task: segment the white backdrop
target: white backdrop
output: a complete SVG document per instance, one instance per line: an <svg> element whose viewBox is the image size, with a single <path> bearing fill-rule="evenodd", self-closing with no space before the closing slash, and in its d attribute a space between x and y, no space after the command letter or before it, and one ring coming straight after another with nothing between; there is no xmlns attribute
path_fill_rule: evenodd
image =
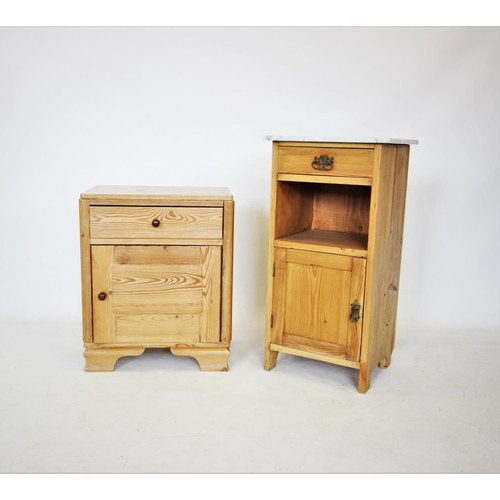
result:
<svg viewBox="0 0 500 500"><path fill-rule="evenodd" d="M500 157L500 28L350 28L346 27L270 28L5 28L0 28L0 204L2 219L0 250L0 317L80 319L80 280L78 202L80 193L97 184L228 186L236 201L234 291L234 326L240 328L264 328L271 159L271 143L261 140L265 134L319 136L374 136L419 139L411 149L398 324L424 328L498 329L500 304L499 183Z"/></svg>

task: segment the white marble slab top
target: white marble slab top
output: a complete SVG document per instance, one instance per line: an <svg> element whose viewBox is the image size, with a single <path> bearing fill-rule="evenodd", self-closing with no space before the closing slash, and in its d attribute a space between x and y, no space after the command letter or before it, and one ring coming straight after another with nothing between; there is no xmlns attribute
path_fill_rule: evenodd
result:
<svg viewBox="0 0 500 500"><path fill-rule="evenodd" d="M418 144L418 140L409 139L387 138L377 138L373 137L369 138L335 137L313 137L265 135L262 140L273 141L300 142L319 142L342 143L348 143L389 144L399 144L414 145Z"/></svg>

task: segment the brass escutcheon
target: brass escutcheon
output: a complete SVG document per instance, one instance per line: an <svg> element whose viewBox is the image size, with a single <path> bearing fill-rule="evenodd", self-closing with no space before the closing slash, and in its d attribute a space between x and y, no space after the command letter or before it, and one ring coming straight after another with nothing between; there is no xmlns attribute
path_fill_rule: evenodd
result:
<svg viewBox="0 0 500 500"><path fill-rule="evenodd" d="M360 318L360 312L361 306L357 300L355 300L351 305L350 321L354 323L356 323Z"/></svg>

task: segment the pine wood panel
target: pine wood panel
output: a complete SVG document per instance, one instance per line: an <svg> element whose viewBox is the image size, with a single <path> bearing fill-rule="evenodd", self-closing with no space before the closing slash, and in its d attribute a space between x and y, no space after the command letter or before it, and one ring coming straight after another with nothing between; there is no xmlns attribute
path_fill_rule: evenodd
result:
<svg viewBox="0 0 500 500"><path fill-rule="evenodd" d="M274 245L275 238L286 235L286 233L279 234L276 230L276 217L277 179L278 142L273 142L272 147L272 168L270 198L270 216L269 226L268 249L267 283L266 298L266 316L265 331L264 354L264 370L270 370L276 366L278 352L271 349L271 344L274 340L277 329L272 328L274 319L273 314L273 309L278 291L274 284L274 279L276 263L276 256L279 251Z"/></svg>
<svg viewBox="0 0 500 500"><path fill-rule="evenodd" d="M222 239L222 222L223 210L219 208L201 207L125 207L103 206L90 206L91 239L137 238L153 239L158 238L172 238L186 239L193 238ZM151 222L156 219L161 223L158 227L154 227Z"/></svg>
<svg viewBox="0 0 500 500"><path fill-rule="evenodd" d="M222 254L222 286L221 299L222 303L221 310L221 342L230 342L232 338L232 305L233 283L233 257L234 235L234 213L235 207L233 201L224 201L224 230Z"/></svg>
<svg viewBox="0 0 500 500"><path fill-rule="evenodd" d="M314 200L312 229L317 229L367 235L369 227L371 188L363 186L329 185L321 184L316 186Z"/></svg>
<svg viewBox="0 0 500 500"><path fill-rule="evenodd" d="M384 340L384 345L382 349L384 356L389 356L384 367L387 367L391 360L390 355L394 349L396 329L398 299L399 295L400 279L400 272L402 256L405 210L408 175L409 155L409 146L405 145L399 145L397 149L396 159L394 189L392 205L390 233L390 243L389 256L390 264L387 282L388 286L386 298L387 302L384 322L387 326L388 333Z"/></svg>
<svg viewBox="0 0 500 500"><path fill-rule="evenodd" d="M129 248L109 246L92 246L93 266L94 338L95 343L146 342L156 342L163 336L165 342L176 340L190 342L220 342L221 247L191 247L183 257L180 248L139 247ZM99 292L106 292L106 300L98 300ZM163 255L167 257L165 261L160 260Z"/></svg>
<svg viewBox="0 0 500 500"><path fill-rule="evenodd" d="M89 201L87 200L79 199L79 206L80 228L80 245L81 267L82 318L82 330L84 342L92 342L93 336L92 311L92 283L90 239Z"/></svg>
<svg viewBox="0 0 500 500"><path fill-rule="evenodd" d="M287 267L284 332L296 335L300 335L315 340L324 341L345 346L347 342L347 330L349 314L348 294L350 283L350 272L314 265L289 263ZM332 300L332 290L335 290L336 298Z"/></svg>
<svg viewBox="0 0 500 500"><path fill-rule="evenodd" d="M230 343L226 342L198 342L200 341L192 342L182 342L177 338L170 341L165 341L160 338L151 342L135 341L130 341L125 343L129 347L158 348L162 349L175 347L180 348L222 348L226 349L230 347ZM85 344L85 347L96 349L106 350L108 348L122 348L125 344L121 343L95 344L91 343Z"/></svg>
<svg viewBox="0 0 500 500"><path fill-rule="evenodd" d="M184 313L200 313L202 309L202 290L203 270L201 265L196 266L188 265L159 265L146 264L142 265L116 265L111 267L112 285L112 307L115 314L137 314Z"/></svg>
<svg viewBox="0 0 500 500"><path fill-rule="evenodd" d="M93 339L95 343L116 342L116 320L110 305L112 298L110 294L112 291L112 278L111 269L114 263L114 247L110 246L91 246L92 262L92 290L93 312ZM102 292L107 294L106 300L99 300L98 295Z"/></svg>
<svg viewBox="0 0 500 500"><path fill-rule="evenodd" d="M201 288L202 276L202 269L201 265L192 265L152 264L148 263L140 265L135 264L115 265L111 268L112 278L113 294L115 297L120 294L150 294L168 292L181 289L192 289L196 290Z"/></svg>
<svg viewBox="0 0 500 500"><path fill-rule="evenodd" d="M330 176L371 177L373 168L374 153L372 149L347 148L311 147L291 147L281 146L279 149L279 163L278 172L283 173L309 175ZM313 168L312 163L315 157L319 157L322 155L327 155L334 158L333 169L326 171L320 171Z"/></svg>
<svg viewBox="0 0 500 500"><path fill-rule="evenodd" d="M167 200L176 204L183 203L189 203L196 206L209 203L213 206L217 205L222 206L224 200L232 201L232 195L228 188L222 187L201 187L189 186L185 187L171 186L132 186L110 185L97 185L81 194L81 198L90 200L92 204L98 204L102 202L108 205L115 204L122 205L128 202L132 204L136 204L140 205L141 203L158 204L159 201L163 203Z"/></svg>
<svg viewBox="0 0 500 500"><path fill-rule="evenodd" d="M368 248L366 287L366 298L364 321L365 325L362 342L360 371L358 388L359 392L365 393L369 389L371 374L376 365L382 361L385 356L381 348L384 343L384 338L388 333L387 326L384 321L386 314L386 302L385 298L389 287L389 271L391 267L390 241L391 237L391 224L394 189L397 146L377 145L375 149L375 165L373 189L373 200L371 209L370 226L371 235Z"/></svg>
<svg viewBox="0 0 500 500"><path fill-rule="evenodd" d="M310 229L312 224L314 192L314 185L310 184L303 184L284 182L277 182L274 188L277 206L280 208L274 212L274 233L273 238L278 238L306 230Z"/></svg>
<svg viewBox="0 0 500 500"><path fill-rule="evenodd" d="M308 351L338 356L354 361L359 359L361 323L353 323L349 321L351 304L357 299L363 305L363 293L365 265L364 260L344 256L275 248L275 267L272 334L271 343L293 347L307 346Z"/></svg>
<svg viewBox="0 0 500 500"><path fill-rule="evenodd" d="M115 262L117 265L130 264L142 265L145 261L149 264L166 265L200 265L200 255L198 246L150 246L130 245L128 246L115 246Z"/></svg>
<svg viewBox="0 0 500 500"><path fill-rule="evenodd" d="M273 357L277 357L278 353L281 352L288 354L307 358L322 361L352 368L359 369L359 362L347 360L340 356L336 356L315 351L310 351L306 348L300 347L290 347L271 343L269 347L269 351ZM272 369L266 367L267 370Z"/></svg>
<svg viewBox="0 0 500 500"><path fill-rule="evenodd" d="M356 300L360 305L360 318L356 323L348 321L347 341L346 348L347 346L346 359L358 361L360 360L361 339L363 330L363 319L364 307L365 289L366 259L356 258L352 260L352 269L348 304L352 305Z"/></svg>
<svg viewBox="0 0 500 500"><path fill-rule="evenodd" d="M202 313L200 319L200 341L213 342L220 341L221 285L221 247L201 247L201 261L203 269L202 276Z"/></svg>
<svg viewBox="0 0 500 500"><path fill-rule="evenodd" d="M285 305L286 283L287 261L286 263L287 249L275 248L274 251L274 259L272 280L274 291L272 299L272 306L270 309L271 315L269 324L271 329L270 336L270 342L277 344L282 344L282 338L284 330L284 311Z"/></svg>
<svg viewBox="0 0 500 500"><path fill-rule="evenodd" d="M117 327L116 342L121 343L132 343L138 339L138 329L140 333L141 342L149 344L153 344L156 342L177 342L181 338L186 342L194 343L199 341L200 331L200 314L179 314L139 315L128 314L116 316Z"/></svg>
<svg viewBox="0 0 500 500"><path fill-rule="evenodd" d="M367 364L364 372L367 382L360 376L360 383L364 390L368 388L370 373L378 363L385 368L390 364L395 340L401 257L406 193L408 170L409 146L401 145L382 149L380 167L385 172L380 174L381 182L385 181L384 195L386 201L381 219L384 229L378 236L379 245L374 245L373 254L380 264L373 272L373 278L367 285L371 287L373 304L371 305L369 314L371 339L362 361Z"/></svg>
<svg viewBox="0 0 500 500"><path fill-rule="evenodd" d="M280 173L277 177L278 181L301 182L320 184L352 185L357 185L372 186L372 179L365 177L350 177L328 176L315 175L315 176L308 175Z"/></svg>
<svg viewBox="0 0 500 500"><path fill-rule="evenodd" d="M365 257L367 253L367 235L362 234L344 233L331 231L315 230L309 230L281 238L275 241L275 246L283 248L289 248L327 253L331 253L350 256Z"/></svg>
<svg viewBox="0 0 500 500"><path fill-rule="evenodd" d="M345 346L347 342L347 336L349 312L349 293L351 277L352 259L347 257L289 250L287 257L287 269L285 286L284 333L299 335L311 339ZM336 298L332 299L334 290Z"/></svg>
<svg viewBox="0 0 500 500"><path fill-rule="evenodd" d="M346 358L346 354L347 350L345 345L339 345L329 342L307 338L302 336L285 333L283 335L283 346L299 349L312 353L317 353L324 354L338 358Z"/></svg>
<svg viewBox="0 0 500 500"><path fill-rule="evenodd" d="M167 237L147 238L141 238L92 238L90 241L91 245L107 245L111 244L116 245L123 245L130 246L135 244L140 245L176 246L185 246L189 245L198 246L222 245L223 241L222 239L199 238L171 238Z"/></svg>
<svg viewBox="0 0 500 500"><path fill-rule="evenodd" d="M350 272L352 268L353 259L349 257L337 255L333 255L316 252L307 252L296 250L288 250L286 256L287 263L293 263L308 266L315 266L325 268L334 269L340 271L346 271Z"/></svg>

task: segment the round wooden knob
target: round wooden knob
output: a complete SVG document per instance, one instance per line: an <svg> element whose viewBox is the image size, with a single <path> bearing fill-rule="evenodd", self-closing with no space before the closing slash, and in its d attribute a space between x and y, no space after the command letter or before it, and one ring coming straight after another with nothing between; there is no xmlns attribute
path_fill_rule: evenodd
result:
<svg viewBox="0 0 500 500"><path fill-rule="evenodd" d="M98 298L100 301L101 299L101 301L106 299L107 295L105 292L101 292L102 293L99 293Z"/></svg>
<svg viewBox="0 0 500 500"><path fill-rule="evenodd" d="M159 227L160 225L160 221L158 219L154 219L152 222L153 227Z"/></svg>

